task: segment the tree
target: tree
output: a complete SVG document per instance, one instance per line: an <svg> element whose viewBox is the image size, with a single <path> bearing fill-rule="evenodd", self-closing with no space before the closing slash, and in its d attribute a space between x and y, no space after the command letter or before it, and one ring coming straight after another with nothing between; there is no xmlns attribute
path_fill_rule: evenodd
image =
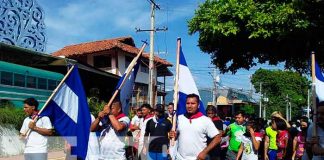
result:
<svg viewBox="0 0 324 160"><path fill-rule="evenodd" d="M292 109L292 117L296 116L301 114L301 108L307 106L307 93L310 85L310 81L308 81L306 77L301 76L299 73L290 71L272 70L258 69L253 75L251 81L255 88L257 92L260 92L259 87L262 82L262 94L267 96L269 99L267 110L267 118L274 111L281 111L282 113L286 113L286 107L287 101L286 96L288 95L291 103Z"/></svg>
<svg viewBox="0 0 324 160"><path fill-rule="evenodd" d="M249 104L245 104L242 108L243 111L247 114L251 115L257 113L255 111L255 107L253 105Z"/></svg>
<svg viewBox="0 0 324 160"><path fill-rule="evenodd" d="M271 64L275 65L281 62L285 62L286 69L294 69L300 73L308 71L308 61L312 50L318 53L324 52L324 20L323 16L324 0L206 0L195 12L194 17L188 22L189 30L189 34L199 33L199 40L198 45L202 51L211 55L212 61L223 73L230 71L234 73L241 68L249 69L259 63L264 63L268 61ZM324 64L324 54L318 54L316 59Z"/></svg>

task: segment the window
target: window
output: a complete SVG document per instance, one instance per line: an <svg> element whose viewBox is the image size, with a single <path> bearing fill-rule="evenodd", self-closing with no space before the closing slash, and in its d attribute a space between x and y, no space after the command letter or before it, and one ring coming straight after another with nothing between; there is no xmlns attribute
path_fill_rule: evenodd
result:
<svg viewBox="0 0 324 160"><path fill-rule="evenodd" d="M19 74L14 74L14 86L25 87L25 75Z"/></svg>
<svg viewBox="0 0 324 160"><path fill-rule="evenodd" d="M111 56L109 55L101 55L97 56L94 56L94 67L99 68L104 68L111 67Z"/></svg>
<svg viewBox="0 0 324 160"><path fill-rule="evenodd" d="M145 73L149 73L149 68L146 66L142 64L141 65L141 72Z"/></svg>
<svg viewBox="0 0 324 160"><path fill-rule="evenodd" d="M27 77L27 87L30 88L36 88L36 77L28 76Z"/></svg>
<svg viewBox="0 0 324 160"><path fill-rule="evenodd" d="M127 68L133 59L132 57L125 56L125 68Z"/></svg>
<svg viewBox="0 0 324 160"><path fill-rule="evenodd" d="M43 78L38 78L38 87L36 88L41 89L47 89L47 79Z"/></svg>
<svg viewBox="0 0 324 160"><path fill-rule="evenodd" d="M48 90L54 90L55 89L57 85L56 86L56 81L54 80L50 80L49 78L48 83Z"/></svg>
<svg viewBox="0 0 324 160"><path fill-rule="evenodd" d="M13 73L2 71L1 74L1 84L8 85L13 85Z"/></svg>

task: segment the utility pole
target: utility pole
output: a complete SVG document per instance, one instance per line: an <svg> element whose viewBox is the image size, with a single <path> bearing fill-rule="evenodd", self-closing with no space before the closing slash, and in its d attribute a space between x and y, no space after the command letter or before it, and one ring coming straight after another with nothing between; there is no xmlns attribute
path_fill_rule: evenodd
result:
<svg viewBox="0 0 324 160"><path fill-rule="evenodd" d="M149 103L152 107L154 106L155 96L154 91L156 79L154 77L155 73L154 72L154 33L157 31L165 31L169 30L165 27L161 29L157 28L156 30L155 25L155 9L160 9L160 7L156 4L154 0L150 0L151 4L151 26L149 30L143 30L135 28L137 33L138 32L149 31L150 33L150 47L149 66L149 80L148 97Z"/></svg>
<svg viewBox="0 0 324 160"><path fill-rule="evenodd" d="M220 79L217 75L216 70L217 69L213 69L213 74L210 73L212 72L208 72L211 76L213 81L212 96L212 101L213 99L212 103L214 107L215 106L217 108L216 104L217 102L217 83L219 83Z"/></svg>
<svg viewBox="0 0 324 160"><path fill-rule="evenodd" d="M214 69L213 76L214 87L213 92L214 90L213 95L213 104L216 108L217 91L217 84L216 75L217 77L216 73L216 69Z"/></svg>
<svg viewBox="0 0 324 160"><path fill-rule="evenodd" d="M290 101L289 103L289 117L288 121L292 120L291 119L291 114L292 106Z"/></svg>
<svg viewBox="0 0 324 160"><path fill-rule="evenodd" d="M262 91L262 82L259 83L260 87L260 95L261 93L260 98L259 112L259 117L262 118L262 110L261 112L262 104L262 100L263 96Z"/></svg>
<svg viewBox="0 0 324 160"><path fill-rule="evenodd" d="M307 99L307 118L310 118L310 89L308 89L307 94L308 94Z"/></svg>
<svg viewBox="0 0 324 160"><path fill-rule="evenodd" d="M288 112L289 108L288 110L289 106L289 102L290 104L289 100L289 96L287 93L286 99L286 103L287 101L286 106L286 120L288 120L289 116L289 112L288 114L289 110Z"/></svg>
<svg viewBox="0 0 324 160"><path fill-rule="evenodd" d="M266 109L267 103L269 100L270 99L266 96L266 92L264 95L263 101L264 99L264 102L267 102L262 106L264 106L263 109L263 118L266 119Z"/></svg>

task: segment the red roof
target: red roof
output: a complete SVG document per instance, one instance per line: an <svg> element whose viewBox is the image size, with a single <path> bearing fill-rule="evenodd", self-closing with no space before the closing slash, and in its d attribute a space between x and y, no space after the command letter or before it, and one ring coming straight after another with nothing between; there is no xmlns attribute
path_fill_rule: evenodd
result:
<svg viewBox="0 0 324 160"><path fill-rule="evenodd" d="M73 57L83 55L92 54L98 52L109 50L114 48L118 48L124 51L132 54L137 55L140 50L140 49L136 48L133 40L132 37L118 37L120 38L109 39L91 42L82 43L73 45L66 46L63 48L51 54L57 56ZM155 62L160 63L167 66L172 66L172 64L165 60L156 56L155 55L154 60ZM142 58L143 57L149 59L149 54L143 54Z"/></svg>

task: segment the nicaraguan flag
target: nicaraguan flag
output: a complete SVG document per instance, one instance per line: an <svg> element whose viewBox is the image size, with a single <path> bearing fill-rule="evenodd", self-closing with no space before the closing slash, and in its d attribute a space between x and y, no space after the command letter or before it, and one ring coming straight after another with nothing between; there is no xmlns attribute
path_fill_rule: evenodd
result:
<svg viewBox="0 0 324 160"><path fill-rule="evenodd" d="M182 51L182 47L180 45L180 57L179 64L179 80L178 84L179 90L179 100L178 104L177 113L178 115L183 114L186 112L186 98L188 94L192 94L193 93L199 95L199 93L197 87L190 71L187 65L184 55ZM201 100L200 99L199 110L199 111L205 114L205 109L203 104Z"/></svg>
<svg viewBox="0 0 324 160"><path fill-rule="evenodd" d="M57 91L47 106L46 105L40 116L48 116L51 120L54 127L57 132L66 139L71 146L71 154L76 156L80 159L85 159L87 152L91 121L89 109L86 96L83 87L78 71L77 66L76 65L63 83L57 90Z"/></svg>
<svg viewBox="0 0 324 160"><path fill-rule="evenodd" d="M136 64L132 70L129 71L131 72L129 76L122 87L119 94L121 96L119 97L122 104L122 109L124 114L128 115L129 109L129 105L133 92L133 90L137 73L140 65L139 60L140 62L140 58L139 58L136 63ZM125 77L127 73L127 69L126 71L120 79L117 85L116 89L118 89L125 78Z"/></svg>
<svg viewBox="0 0 324 160"><path fill-rule="evenodd" d="M320 102L324 101L324 78L320 68L318 64L315 61L315 86L316 94Z"/></svg>

